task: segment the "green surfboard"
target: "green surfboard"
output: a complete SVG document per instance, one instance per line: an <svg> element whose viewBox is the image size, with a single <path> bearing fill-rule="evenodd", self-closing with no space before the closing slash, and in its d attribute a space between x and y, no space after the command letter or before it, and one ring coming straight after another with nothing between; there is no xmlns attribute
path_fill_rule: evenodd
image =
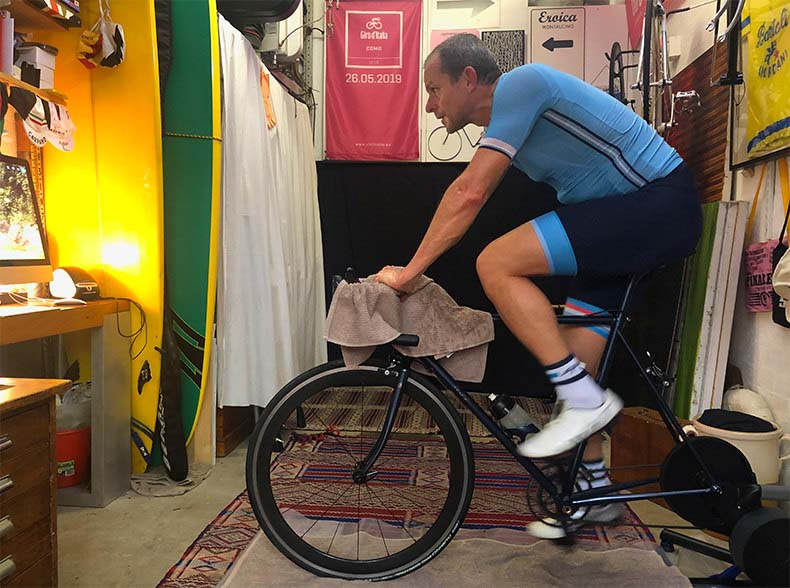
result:
<svg viewBox="0 0 790 588"><path fill-rule="evenodd" d="M172 0L172 62L162 107L164 112L163 145L165 277L179 354L181 372L182 418L186 443L192 439L206 389L215 311L221 158L221 120L218 25L215 0Z"/></svg>

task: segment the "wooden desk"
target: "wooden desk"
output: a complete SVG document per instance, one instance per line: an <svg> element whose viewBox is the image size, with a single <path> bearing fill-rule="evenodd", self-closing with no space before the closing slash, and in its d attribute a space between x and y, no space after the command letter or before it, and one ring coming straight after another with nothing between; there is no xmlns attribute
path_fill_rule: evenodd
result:
<svg viewBox="0 0 790 588"><path fill-rule="evenodd" d="M4 586L57 586L57 532L55 437L55 408L54 395L65 390L71 382L64 380L12 379L0 378L0 582Z"/></svg>
<svg viewBox="0 0 790 588"><path fill-rule="evenodd" d="M91 370L92 392L91 421L91 480L88 487L77 486L58 490L58 504L69 506L86 506L103 507L130 488L131 461L130 446L131 399L130 392L130 361L128 353L128 342L118 331L129 333L129 302L120 300L96 300L84 305L68 307L49 307L14 305L0 305L0 345L4 345L85 330L91 332Z"/></svg>
<svg viewBox="0 0 790 588"><path fill-rule="evenodd" d="M0 305L0 345L4 345L87 329L102 327L106 316L128 311L129 303L125 300L96 300L82 306L56 307L28 306L15 304L9 305Z"/></svg>

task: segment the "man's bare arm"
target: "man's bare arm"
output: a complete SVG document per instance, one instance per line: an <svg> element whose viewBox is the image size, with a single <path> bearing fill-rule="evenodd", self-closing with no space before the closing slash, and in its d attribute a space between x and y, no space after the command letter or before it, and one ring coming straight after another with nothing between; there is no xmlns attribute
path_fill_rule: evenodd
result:
<svg viewBox="0 0 790 588"><path fill-rule="evenodd" d="M411 261L399 272L389 267L379 272L377 279L399 290L408 290L408 285L425 271L437 259L460 240L469 228L484 205L500 182L511 163L510 159L502 153L483 147L477 151L465 170L446 190L428 229Z"/></svg>

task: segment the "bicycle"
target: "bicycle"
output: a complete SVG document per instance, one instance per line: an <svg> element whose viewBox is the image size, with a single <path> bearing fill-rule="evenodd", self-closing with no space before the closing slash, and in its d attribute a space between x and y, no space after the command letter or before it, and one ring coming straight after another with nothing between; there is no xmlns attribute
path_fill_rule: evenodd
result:
<svg viewBox="0 0 790 588"><path fill-rule="evenodd" d="M474 485L474 457L469 432L449 398L461 403L533 478L526 499L532 514L572 533L593 505L663 497L676 513L696 526L727 534L744 512L759 509L760 488L746 458L737 448L715 437L688 437L661 394L669 381L656 366L644 366L622 333L636 286L643 276L631 277L618 308L591 316L557 316L560 324L611 327L597 379L605 382L617 340L645 379L676 446L664 460L659 477L582 491L577 479L590 476L582 464L585 441L569 454L540 465L518 454L514 439L494 421L466 390L432 357L410 358L400 353L395 346L417 346L419 337L406 333L381 346L388 358L349 368L338 360L313 368L288 383L264 410L251 437L248 450L246 479L251 506L264 532L277 549L297 565L317 575L360 580L389 580L413 571L435 557L455 536L469 507ZM661 491L623 493L659 481ZM429 370L433 379L411 370L414 362Z"/></svg>
<svg viewBox="0 0 790 588"><path fill-rule="evenodd" d="M482 129L477 139L473 142L464 127L455 133L448 133L444 126L437 126L429 135L427 143L429 153L436 160L445 162L453 160L460 154L464 144L463 138L465 138L470 147L474 148L478 146L482 136Z"/></svg>
<svg viewBox="0 0 790 588"><path fill-rule="evenodd" d="M606 57L609 62L609 93L627 105L635 103L626 94L625 74L627 69L636 68L636 81L630 85L630 89L638 91L641 96L641 116L663 136L678 124L678 114L690 111L701 106L699 93L694 90L672 92L673 77L670 70L667 31L667 20L669 16L695 9L711 3L716 0L707 0L698 4L670 11L666 10L663 0L648 0L645 5L641 42L638 49L623 50L619 43L615 42ZM737 85L743 83L743 76L737 69L737 53L739 42L739 23L745 0L738 0L737 6L730 0L726 0L706 26L706 30L714 32L710 85ZM718 44L730 39L728 71L717 80L713 78ZM726 29L722 34L718 34L718 21L727 12ZM636 64L623 64L623 57L638 54L638 59Z"/></svg>

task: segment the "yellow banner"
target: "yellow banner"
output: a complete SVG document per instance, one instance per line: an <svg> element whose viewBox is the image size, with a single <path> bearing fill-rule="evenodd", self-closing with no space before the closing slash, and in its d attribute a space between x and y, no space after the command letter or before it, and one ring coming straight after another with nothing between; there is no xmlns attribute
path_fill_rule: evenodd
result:
<svg viewBox="0 0 790 588"><path fill-rule="evenodd" d="M747 80L747 153L750 158L790 145L790 30L788 26L790 18L790 3L786 0L749 0L748 14L745 19L749 58Z"/></svg>

